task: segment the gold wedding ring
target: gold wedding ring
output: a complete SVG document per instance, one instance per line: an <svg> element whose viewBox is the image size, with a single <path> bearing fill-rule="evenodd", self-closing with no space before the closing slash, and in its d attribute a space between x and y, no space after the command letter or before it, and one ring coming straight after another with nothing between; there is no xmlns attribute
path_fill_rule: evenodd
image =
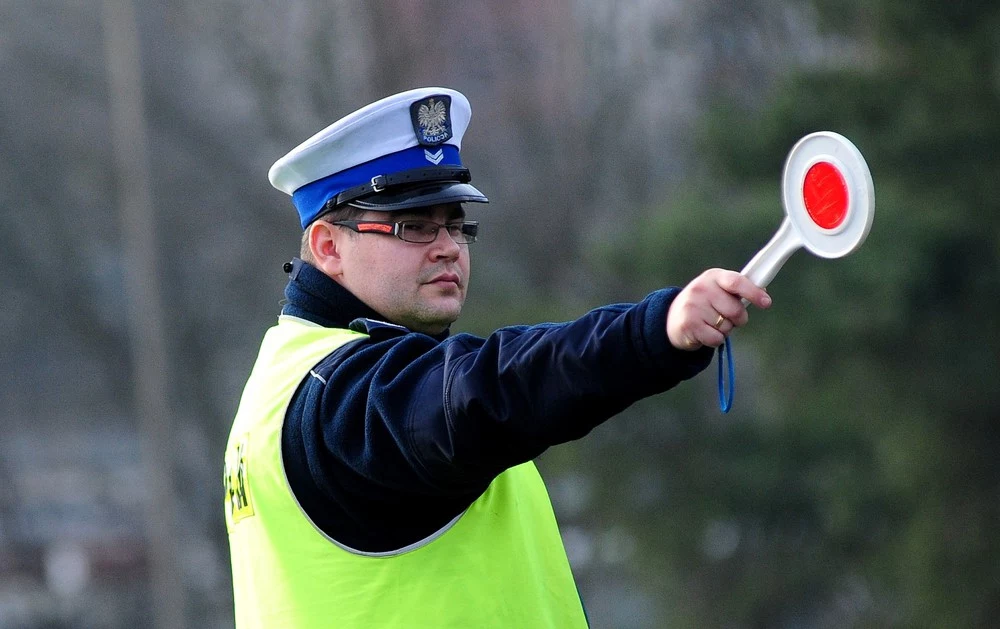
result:
<svg viewBox="0 0 1000 629"><path fill-rule="evenodd" d="M724 315L720 314L719 315L713 326L715 329L719 330L721 326L726 319Z"/></svg>

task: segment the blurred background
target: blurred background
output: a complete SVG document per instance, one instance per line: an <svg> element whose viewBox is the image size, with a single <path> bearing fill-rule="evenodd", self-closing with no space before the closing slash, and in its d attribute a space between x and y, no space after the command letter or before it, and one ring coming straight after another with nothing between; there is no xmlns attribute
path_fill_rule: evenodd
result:
<svg viewBox="0 0 1000 629"><path fill-rule="evenodd" d="M553 448L539 460L594 628L701 628L1000 627L1000 386L1000 5L989 1L693 0L321 1L0 0L0 366L0 628L232 627L232 599L222 502L222 455L228 429L262 334L276 320L286 278L280 266L297 253L300 229L289 198L269 186L266 169L294 145L356 108L402 89L439 84L464 91L474 109L462 156L492 204L470 210L483 224L467 311L454 330L484 334L504 324L567 320L605 302L637 300L660 286L682 284L707 267L741 268L781 223L780 174L787 151L804 133L832 129L852 139L868 160L876 186L876 220L864 248L835 263L797 253L770 286L775 305L733 336L738 378L734 410L724 416L718 409L714 367L667 394L637 404L581 441Z"/></svg>

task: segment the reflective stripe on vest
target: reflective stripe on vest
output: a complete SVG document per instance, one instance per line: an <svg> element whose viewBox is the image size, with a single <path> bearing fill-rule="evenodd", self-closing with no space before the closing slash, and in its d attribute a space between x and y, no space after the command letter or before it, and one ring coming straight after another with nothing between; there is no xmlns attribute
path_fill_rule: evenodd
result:
<svg viewBox="0 0 1000 629"><path fill-rule="evenodd" d="M225 472L225 512L231 552L237 629L316 628L368 629L387 628L585 628L587 623L545 488L532 462L506 470L453 524L435 536L395 554L363 555L339 546L311 523L290 492L281 462L280 433L286 411L297 386L324 357L343 344L366 336L348 330L326 328L285 315L268 331L242 397L227 446Z"/></svg>

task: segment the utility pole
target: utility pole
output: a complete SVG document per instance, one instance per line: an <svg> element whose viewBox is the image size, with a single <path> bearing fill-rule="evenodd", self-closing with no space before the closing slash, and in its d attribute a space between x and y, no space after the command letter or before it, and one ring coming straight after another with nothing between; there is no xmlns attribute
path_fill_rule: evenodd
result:
<svg viewBox="0 0 1000 629"><path fill-rule="evenodd" d="M156 249L156 233L148 163L146 129L143 105L139 40L134 6L131 0L103 0L103 19L106 63L110 90L110 113L113 145L119 192L126 292L136 412L139 418L141 452L146 488L145 510L152 600L150 625L155 629L182 629L184 624L185 596L179 568L176 535L176 498L173 485L172 460L173 446L167 384L167 357Z"/></svg>

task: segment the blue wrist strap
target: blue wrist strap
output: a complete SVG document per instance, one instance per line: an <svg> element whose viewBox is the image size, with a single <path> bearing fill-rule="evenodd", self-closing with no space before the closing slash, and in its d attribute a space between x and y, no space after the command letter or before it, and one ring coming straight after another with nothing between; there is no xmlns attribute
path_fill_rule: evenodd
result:
<svg viewBox="0 0 1000 629"><path fill-rule="evenodd" d="M720 410L724 413L728 413L732 405L735 387L735 373L730 338L726 336L724 344L719 346L718 351L718 386ZM725 381L723 371L723 363L724 357L727 364L729 385L728 396L725 393Z"/></svg>

